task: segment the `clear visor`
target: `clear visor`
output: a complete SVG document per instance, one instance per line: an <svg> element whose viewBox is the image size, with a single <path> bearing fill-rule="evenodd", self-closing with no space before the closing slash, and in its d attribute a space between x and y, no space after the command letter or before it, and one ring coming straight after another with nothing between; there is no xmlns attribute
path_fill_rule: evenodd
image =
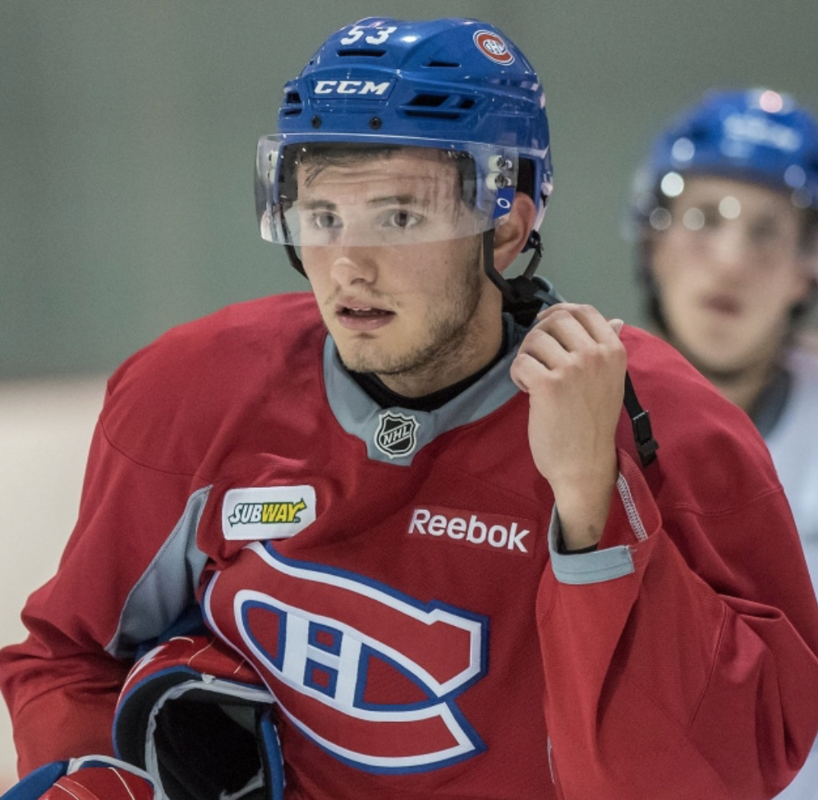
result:
<svg viewBox="0 0 818 800"><path fill-rule="evenodd" d="M516 149L476 143L464 144L460 150L430 141L429 147L403 143L401 139L347 142L316 139L310 142L288 143L285 136L268 136L259 141L256 168L257 212L261 235L265 240L300 247L327 246L389 246L449 240L480 234L502 222L510 210L517 181L518 162Z"/></svg>

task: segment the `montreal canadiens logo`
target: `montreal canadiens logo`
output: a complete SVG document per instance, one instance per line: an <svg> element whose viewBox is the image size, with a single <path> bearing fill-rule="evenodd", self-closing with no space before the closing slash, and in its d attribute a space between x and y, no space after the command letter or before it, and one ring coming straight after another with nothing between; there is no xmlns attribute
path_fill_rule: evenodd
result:
<svg viewBox="0 0 818 800"><path fill-rule="evenodd" d="M375 774L404 774L430 771L473 758L487 747L459 705L460 699L487 674L489 645L489 620L484 616L437 601L419 601L369 577L285 558L273 548L254 541L244 550L245 559L259 559L256 566L231 577L230 572L218 573L208 587L205 605L209 620L245 651L273 691L283 716L309 740L347 766Z"/></svg>
<svg viewBox="0 0 818 800"><path fill-rule="evenodd" d="M515 60L514 55L510 52L506 43L500 36L495 33L490 31L483 30L475 32L473 40L478 49L481 53L494 62L503 66L510 66Z"/></svg>
<svg viewBox="0 0 818 800"><path fill-rule="evenodd" d="M417 434L420 424L416 418L397 412L387 411L379 415L379 424L374 441L378 450L390 458L405 456L413 452L417 445Z"/></svg>

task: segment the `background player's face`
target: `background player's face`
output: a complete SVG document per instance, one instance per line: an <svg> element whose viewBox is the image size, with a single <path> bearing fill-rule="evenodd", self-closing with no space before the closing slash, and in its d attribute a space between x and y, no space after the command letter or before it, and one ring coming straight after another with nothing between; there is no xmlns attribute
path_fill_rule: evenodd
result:
<svg viewBox="0 0 818 800"><path fill-rule="evenodd" d="M301 257L324 320L348 369L377 374L389 387L406 395L421 395L445 387L475 372L494 356L499 345L500 317L496 291L481 269L481 236L457 237L457 221L469 212L461 200L456 168L433 153L414 150L315 169L299 168L298 191L300 207L320 218L301 221L331 232L318 246L306 244L310 236L304 235Z"/></svg>
<svg viewBox="0 0 818 800"><path fill-rule="evenodd" d="M790 327L790 309L809 293L808 263L799 246L801 215L784 194L753 184L711 176L686 177L684 192L672 202L672 225L652 240L652 270L670 339L692 362L705 372L736 373L774 357Z"/></svg>

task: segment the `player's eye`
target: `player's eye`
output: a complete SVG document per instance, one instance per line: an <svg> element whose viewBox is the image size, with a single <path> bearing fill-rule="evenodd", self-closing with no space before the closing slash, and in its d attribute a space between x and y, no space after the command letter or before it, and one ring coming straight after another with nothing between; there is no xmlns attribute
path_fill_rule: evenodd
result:
<svg viewBox="0 0 818 800"><path fill-rule="evenodd" d="M310 223L312 227L322 230L334 229L342 227L342 223L339 216L329 211L314 211L310 217Z"/></svg>
<svg viewBox="0 0 818 800"><path fill-rule="evenodd" d="M406 209L397 209L389 212L384 221L387 227L402 229L406 229L414 227L421 223L423 217Z"/></svg>
<svg viewBox="0 0 818 800"><path fill-rule="evenodd" d="M722 226L723 218L719 211L717 206L711 205L700 205L702 229L707 230L717 230Z"/></svg>
<svg viewBox="0 0 818 800"><path fill-rule="evenodd" d="M748 235L751 241L759 245L768 244L777 240L781 234L780 226L776 220L769 218L756 221L748 228Z"/></svg>

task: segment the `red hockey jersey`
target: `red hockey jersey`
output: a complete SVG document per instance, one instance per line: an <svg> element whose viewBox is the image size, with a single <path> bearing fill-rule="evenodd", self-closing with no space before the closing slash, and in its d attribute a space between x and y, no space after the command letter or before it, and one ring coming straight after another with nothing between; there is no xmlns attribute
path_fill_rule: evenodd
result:
<svg viewBox="0 0 818 800"><path fill-rule="evenodd" d="M161 634L191 603L199 602L212 629L251 662L275 695L289 798L475 798L609 800L771 797L790 780L808 752L818 724L818 636L818 610L790 512L762 441L747 418L719 395L669 347L637 329L624 328L629 370L661 446L656 463L640 468L625 413L618 431L620 478L599 550L574 556L557 553L558 523L549 486L534 467L527 441L528 401L507 375L522 330L507 320L513 350L481 380L435 412L379 408L343 370L310 295L284 295L237 305L171 331L127 361L112 378L93 442L78 522L55 577L31 597L23 615L31 636L0 654L3 690L12 712L22 773L55 758L109 752L113 706L137 647Z"/></svg>

